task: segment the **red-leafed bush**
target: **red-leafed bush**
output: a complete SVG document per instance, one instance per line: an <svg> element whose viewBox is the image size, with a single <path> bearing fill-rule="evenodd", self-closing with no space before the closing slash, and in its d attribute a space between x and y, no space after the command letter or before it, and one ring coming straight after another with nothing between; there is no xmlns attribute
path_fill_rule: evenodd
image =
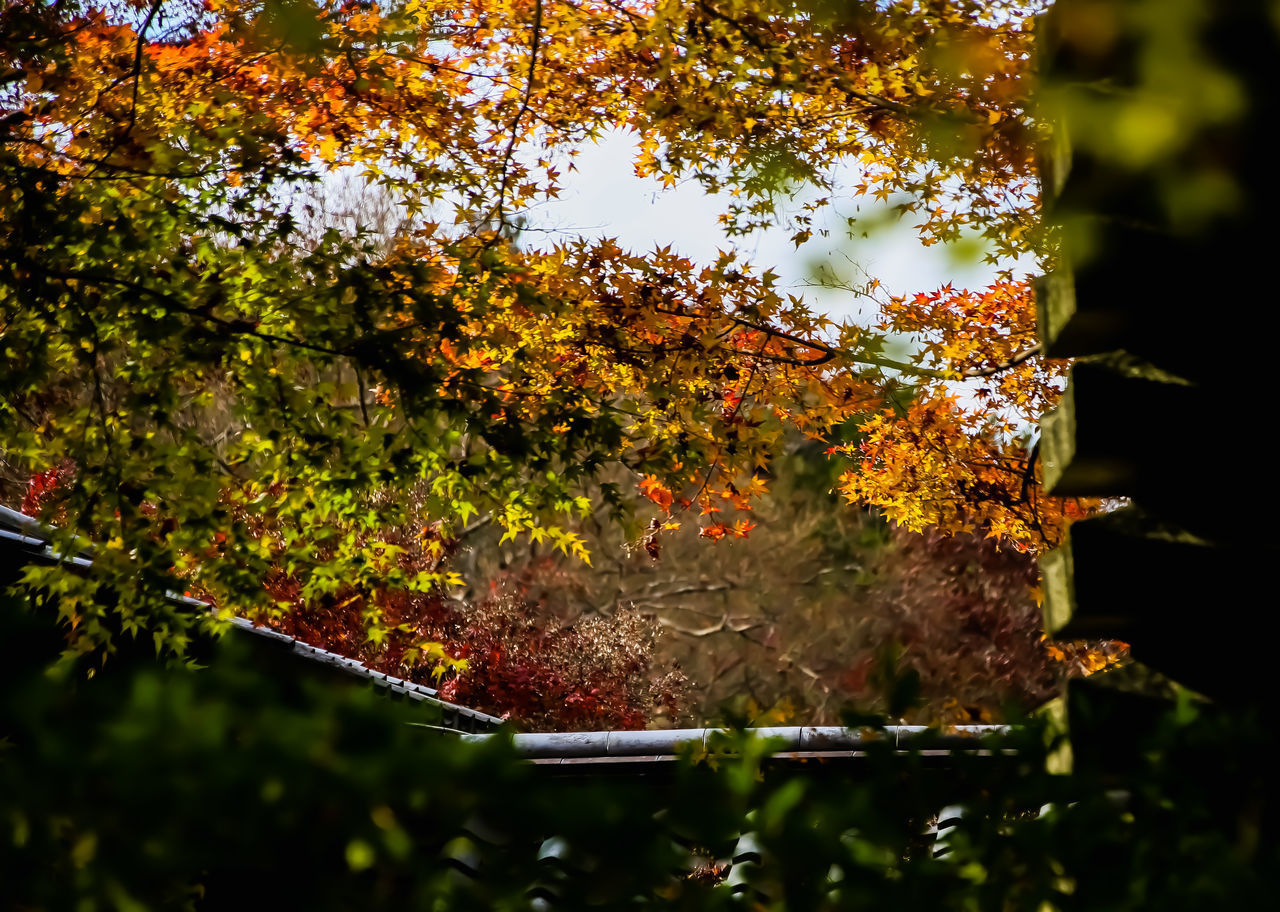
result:
<svg viewBox="0 0 1280 912"><path fill-rule="evenodd" d="M462 653L469 663L465 673L449 677L440 691L444 697L511 716L534 728L580 730L596 728L643 729L658 709L674 715L680 706L685 680L677 670L655 670L656 624L635 610L622 610L609 617L591 614L566 625L550 616L546 609L511 592L499 590L470 611L461 630Z"/></svg>
<svg viewBox="0 0 1280 912"><path fill-rule="evenodd" d="M675 715L681 706L687 682L679 671L658 669L655 657L659 627L653 617L629 610L565 620L542 599L528 595L536 580L543 585L556 571L540 565L519 576L505 574L485 598L469 603L449 597L441 587L344 585L322 596L309 595L303 578L276 567L262 581L274 610L256 613L253 619L314 645L357 659L377 670L436 687L445 699L508 718L521 727L540 730L644 728L657 714ZM443 535L435 523L408 528L389 527L359 538L361 545L387 546L405 580L423 574L440 580L458 544ZM29 515L47 515L75 474L75 464L69 461L27 477L21 509ZM284 526L271 514L243 508L244 492L228 491L226 499L240 532L276 554ZM224 560L229 549L240 546L220 530L200 556L203 564ZM322 565L331 553L321 534L316 541L316 560ZM188 581L192 594L219 602L195 579ZM155 507L143 503L142 513L154 516Z"/></svg>
<svg viewBox="0 0 1280 912"><path fill-rule="evenodd" d="M543 730L641 729L661 710L674 715L681 703L685 682L680 672L655 670L656 625L636 611L621 611L611 617L589 616L566 624L544 606L523 598L512 584L496 586L490 596L471 605L437 595L389 589L373 594L383 620L371 637L365 596L347 591L312 605L301 604L266 621L270 626L312 644L359 659L372 668L439 688L441 698L510 719L524 729ZM280 574L266 583L274 598L289 602L298 593L297 581Z"/></svg>
<svg viewBox="0 0 1280 912"><path fill-rule="evenodd" d="M521 728L536 730L642 729L660 713L671 717L681 708L686 680L676 668L660 669L655 659L659 628L655 619L632 610L566 620L547 601L532 594L541 570L536 566L519 575L502 572L484 597L469 602L449 597L441 586L416 589L390 583L373 588L345 585L321 597L307 596L301 578L273 569L264 581L269 596L279 609L256 619L309 643L361 660L373 669L438 688L444 699L510 719ZM378 531L376 544L391 546L403 579L442 574L458 549L457 541L442 535L438 524L419 524L405 528L390 527ZM259 518L250 522L251 534L270 543L279 531L272 521Z"/></svg>
<svg viewBox="0 0 1280 912"><path fill-rule="evenodd" d="M71 479L75 471L75 464L68 459L56 466L33 474L27 480L25 493L19 509L28 516L41 516Z"/></svg>
<svg viewBox="0 0 1280 912"><path fill-rule="evenodd" d="M257 620L309 643L361 660L371 668L439 688L441 698L510 719L521 728L536 730L642 729L660 713L671 716L680 711L686 680L676 668L660 669L655 659L659 628L654 618L632 610L567 619L557 614L545 598L537 597L538 567L517 575L505 573L489 587L489 595L470 602L450 597L439 587L421 591L388 583L373 590L347 585L320 597L307 597L301 579L277 569L264 580L269 595L279 609ZM378 542L393 547L404 578L439 573L458 544L441 536L435 525L408 529L389 528L378 533ZM257 524L256 535L269 541L275 531L267 524Z"/></svg>

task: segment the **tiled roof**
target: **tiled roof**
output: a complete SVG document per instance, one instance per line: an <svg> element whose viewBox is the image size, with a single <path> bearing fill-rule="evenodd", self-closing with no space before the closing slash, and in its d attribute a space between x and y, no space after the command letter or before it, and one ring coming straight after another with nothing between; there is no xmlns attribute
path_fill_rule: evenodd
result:
<svg viewBox="0 0 1280 912"><path fill-rule="evenodd" d="M497 717L442 700L435 689L371 669L359 661L309 644L290 636L241 618L231 620L233 630L271 642L297 656L362 679L397 696L439 708L445 728L463 732L477 732L491 730L501 725L502 720ZM86 549L75 555L64 556L55 551L49 543L51 530L37 520L22 513L0 506L0 545L21 552L26 559L68 563L85 570L93 568L92 552ZM175 593L167 593L171 600L199 610L211 607L206 603Z"/></svg>
<svg viewBox="0 0 1280 912"><path fill-rule="evenodd" d="M491 873L515 863L526 865L534 859L540 875L526 894L532 909L541 911L558 908L567 894L579 893L578 878L595 876L600 866L593 844L572 842L557 834L526 844L512 840L505 831L475 817L464 825L462 833L445 844L438 857L451 871L451 878L460 884L482 884ZM745 826L722 850L710 855L704 847L687 843L673 833L668 838L674 865L670 871L672 880L700 880L727 885L731 893L758 909L780 898L778 894L786 875L753 826L752 815L748 815ZM942 809L921 834L915 850L940 859L950 853L949 839L961 821L962 808L953 805ZM839 898L845 873L832 869L824 888L833 901Z"/></svg>
<svg viewBox="0 0 1280 912"><path fill-rule="evenodd" d="M414 701L428 703L439 708L443 714L445 728L466 732L482 732L496 728L503 723L501 718L442 700L435 689L372 669L357 660L306 643L298 639L241 618L234 618L231 623L235 629L247 634L265 638L287 649L293 654L363 679L393 695Z"/></svg>

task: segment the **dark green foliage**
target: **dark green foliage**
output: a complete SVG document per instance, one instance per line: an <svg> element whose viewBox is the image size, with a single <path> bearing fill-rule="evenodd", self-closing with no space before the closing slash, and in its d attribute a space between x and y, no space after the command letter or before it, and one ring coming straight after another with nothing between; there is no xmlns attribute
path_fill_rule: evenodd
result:
<svg viewBox="0 0 1280 912"><path fill-rule="evenodd" d="M1254 719L1211 714L1184 703L1137 731L1120 764L1094 769L1083 755L1073 776L1046 775L1042 732L1032 724L1017 743L1018 756L939 757L894 754L888 742L855 765L774 766L763 742L728 734L710 752L646 774L567 776L517 760L501 740L473 746L409 722L431 722L416 707L252 660L238 637L192 644L206 669L166 667L141 650L126 649L92 678L64 663L56 677L45 671L61 644L41 617L6 599L0 689L0 874L5 908L147 908L466 909L529 908L532 896L545 897L554 909L597 908L978 909L1259 909L1280 867L1274 830L1267 823L1271 739ZM941 858L924 831L948 804L965 808Z"/></svg>

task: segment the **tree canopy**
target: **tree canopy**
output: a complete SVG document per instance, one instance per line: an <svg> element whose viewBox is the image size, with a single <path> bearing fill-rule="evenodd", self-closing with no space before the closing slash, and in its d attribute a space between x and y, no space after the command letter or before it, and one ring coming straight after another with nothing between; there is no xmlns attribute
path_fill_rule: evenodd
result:
<svg viewBox="0 0 1280 912"><path fill-rule="evenodd" d="M1073 503L1042 497L1028 427L1058 394L1061 365L1038 358L1029 283L1012 272L987 290L938 289L898 299L867 285L880 310L875 324L836 323L779 289L774 275L727 253L709 264L586 238L540 247L519 234L525 212L564 186L576 150L606 129L629 129L640 139L635 171L668 184L687 177L734 196L723 223L732 234L772 218L780 197L802 182L820 192L792 221L798 245L816 229L815 213L832 199L891 200L929 244L978 233L1003 257L1050 255L1036 226L1035 123L1027 106L1032 7L974 2L858 4L602 2L154 3L7 2L1 19L4 375L0 413L10 487L35 473L62 473L47 516L106 545L99 563L122 567L119 617L109 620L73 579L50 580L78 652L103 647L117 630L145 629L179 650L191 621L152 594L168 578L234 612L276 611L260 582L276 567L298 578L308 600L393 584L423 591L456 583L447 566L401 560L406 549L439 553L476 519L590 559L573 522L600 496L624 511L639 498L656 512L642 538L651 546L683 522L713 539L749 534L749 505L767 486L770 454L788 427L819 438L852 421L858 432L831 447L849 458L840 488L908 528L978 533L1033 550L1055 541ZM364 230L307 232L307 189L342 173L387 193L403 225L391 239ZM904 362L882 352L889 334L912 335L917 353Z"/></svg>

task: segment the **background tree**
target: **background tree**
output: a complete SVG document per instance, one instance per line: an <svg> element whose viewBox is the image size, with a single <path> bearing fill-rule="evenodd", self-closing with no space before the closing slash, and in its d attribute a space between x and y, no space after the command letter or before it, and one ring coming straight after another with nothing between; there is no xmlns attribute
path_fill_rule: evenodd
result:
<svg viewBox="0 0 1280 912"><path fill-rule="evenodd" d="M656 655L677 664L691 682L689 713L693 722L721 717L726 708L752 718L820 724L838 724L844 707L881 705L885 663L920 674L923 701L911 710L912 722L998 721L1014 706L1024 711L1056 695L1065 677L1091 673L1123 657L1119 644L1050 644L1044 639L1037 597L1038 575L1034 556L993 539L914 533L890 526L880 515L843 505L834 491L841 467L826 456L824 444L793 435L771 463L769 490L754 501L750 534L734 534L734 519L716 542L719 514L698 518L655 540L653 529L598 520L583 522L582 533L595 559L589 566L520 540L499 544L497 531L477 530L454 562L462 577L484 589L488 580L504 576L560 623L638 609L663 628Z"/></svg>

